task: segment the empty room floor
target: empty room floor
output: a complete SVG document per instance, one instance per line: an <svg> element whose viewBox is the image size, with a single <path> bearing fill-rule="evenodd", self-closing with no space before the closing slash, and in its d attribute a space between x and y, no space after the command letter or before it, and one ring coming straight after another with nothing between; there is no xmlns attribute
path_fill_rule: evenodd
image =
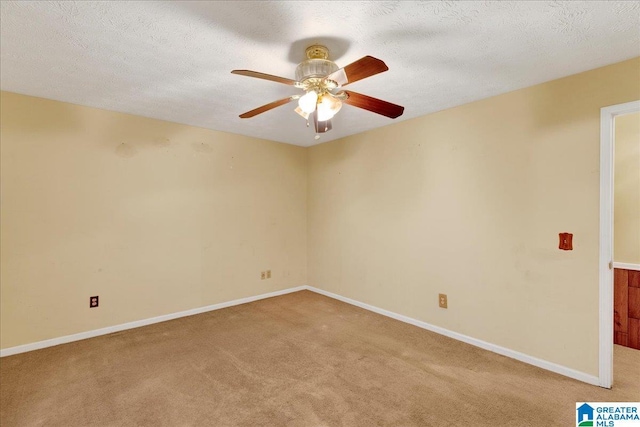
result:
<svg viewBox="0 0 640 427"><path fill-rule="evenodd" d="M615 385L612 391L588 385L308 291L301 292L0 359L0 425L5 426L141 426L213 425L218 426L464 426L566 426L575 424L575 403L585 401L636 401L640 399L640 351L615 346Z"/></svg>

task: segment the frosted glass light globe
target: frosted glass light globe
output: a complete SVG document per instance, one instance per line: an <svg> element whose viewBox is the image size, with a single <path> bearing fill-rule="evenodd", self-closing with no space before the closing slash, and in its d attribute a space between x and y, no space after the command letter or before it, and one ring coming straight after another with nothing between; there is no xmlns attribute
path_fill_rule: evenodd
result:
<svg viewBox="0 0 640 427"><path fill-rule="evenodd" d="M323 95L321 100L317 107L318 121L324 121L329 120L341 109L342 103L339 99L327 94Z"/></svg>
<svg viewBox="0 0 640 427"><path fill-rule="evenodd" d="M300 109L306 113L310 114L316 109L316 105L318 97L316 91L310 91L301 97L300 97L298 102Z"/></svg>

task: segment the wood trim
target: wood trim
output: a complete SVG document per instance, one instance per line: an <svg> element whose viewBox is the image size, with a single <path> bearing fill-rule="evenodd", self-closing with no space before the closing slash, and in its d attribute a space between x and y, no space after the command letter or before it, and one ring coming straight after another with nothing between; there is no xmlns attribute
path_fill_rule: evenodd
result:
<svg viewBox="0 0 640 427"><path fill-rule="evenodd" d="M629 329L627 345L629 347L640 350L640 319L630 318L629 321Z"/></svg>
<svg viewBox="0 0 640 427"><path fill-rule="evenodd" d="M640 288L640 271L630 270L628 270L628 278L629 282L628 283L629 287L638 288Z"/></svg>
<svg viewBox="0 0 640 427"><path fill-rule="evenodd" d="M631 318L640 319L640 288L628 286L628 317Z"/></svg>
<svg viewBox="0 0 640 427"><path fill-rule="evenodd" d="M614 332L614 344L615 344L627 347L628 345L628 335L627 333L619 332Z"/></svg>
<svg viewBox="0 0 640 427"><path fill-rule="evenodd" d="M616 269L614 271L614 333L621 333L628 334L628 311L629 303L628 270ZM619 344L621 343L617 341L614 336L614 343Z"/></svg>

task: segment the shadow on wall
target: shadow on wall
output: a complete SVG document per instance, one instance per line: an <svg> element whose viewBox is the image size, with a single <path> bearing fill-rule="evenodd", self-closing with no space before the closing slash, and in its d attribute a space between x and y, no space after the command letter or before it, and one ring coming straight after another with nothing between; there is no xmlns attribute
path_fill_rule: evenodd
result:
<svg viewBox="0 0 640 427"><path fill-rule="evenodd" d="M222 28L231 33L261 44L291 44L287 59L292 64L297 64L305 59L305 49L309 46L315 44L325 45L330 50L330 59L335 61L344 55L350 47L350 41L339 37L318 35L313 37L305 38L292 42L300 33L299 28L300 23L295 21L282 6L275 2L227 2L180 2L175 5L188 14L190 21L206 21L206 28Z"/></svg>

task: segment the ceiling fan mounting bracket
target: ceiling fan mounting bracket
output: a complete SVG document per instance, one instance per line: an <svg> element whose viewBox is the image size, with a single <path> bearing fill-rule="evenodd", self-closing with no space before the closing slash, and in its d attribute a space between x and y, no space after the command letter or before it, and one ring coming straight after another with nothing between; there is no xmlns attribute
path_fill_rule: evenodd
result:
<svg viewBox="0 0 640 427"><path fill-rule="evenodd" d="M312 45L306 48L305 52L307 59L325 59L325 60L329 58L329 50L325 46L319 45Z"/></svg>

